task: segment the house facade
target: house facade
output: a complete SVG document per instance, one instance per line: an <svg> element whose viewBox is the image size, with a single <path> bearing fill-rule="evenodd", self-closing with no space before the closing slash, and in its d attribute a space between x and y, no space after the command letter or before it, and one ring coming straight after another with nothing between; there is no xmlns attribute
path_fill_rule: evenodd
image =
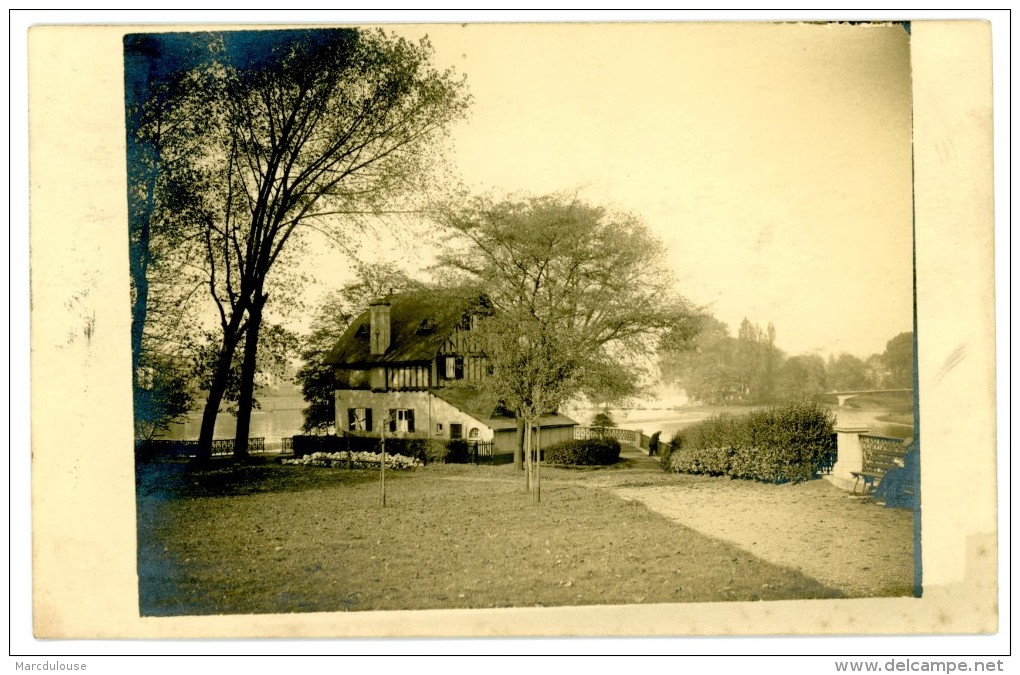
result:
<svg viewBox="0 0 1020 675"><path fill-rule="evenodd" d="M479 387L490 372L478 339L478 325L485 313L484 301L431 292L395 294L376 301L352 323L326 359L334 369L336 426L339 433L374 436L420 437L494 444L494 453L512 453L518 431L514 417L499 413L497 405L481 396ZM541 420L542 446L573 437L574 420L561 415L548 415Z"/></svg>

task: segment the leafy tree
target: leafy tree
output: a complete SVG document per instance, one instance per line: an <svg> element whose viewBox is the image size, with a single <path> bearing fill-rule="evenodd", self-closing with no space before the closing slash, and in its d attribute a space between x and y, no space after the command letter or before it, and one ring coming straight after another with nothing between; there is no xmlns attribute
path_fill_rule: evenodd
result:
<svg viewBox="0 0 1020 675"><path fill-rule="evenodd" d="M758 391L757 396L759 402L770 403L776 399L775 385L776 372L781 366L785 358L781 351L776 347L776 330L771 320L762 334L760 342L761 361L757 386Z"/></svg>
<svg viewBox="0 0 1020 675"><path fill-rule="evenodd" d="M194 394L194 384L189 361L150 350L143 353L134 388L134 421L136 438L150 440L159 433L169 430L172 424L186 416L192 406Z"/></svg>
<svg viewBox="0 0 1020 675"><path fill-rule="evenodd" d="M334 396L336 386L332 368L324 365L323 360L349 325L355 315L341 291L337 290L326 295L313 320L310 332L302 340L300 355L302 362L295 379L300 386L307 405L303 411L304 420L302 428L304 432L324 432L335 424Z"/></svg>
<svg viewBox="0 0 1020 675"><path fill-rule="evenodd" d="M284 325L277 323L263 323L258 348L257 369L255 381L257 387L266 387L287 377L291 369L294 359L299 355L300 343L300 337Z"/></svg>
<svg viewBox="0 0 1020 675"><path fill-rule="evenodd" d="M770 403L778 397L777 379L785 357L776 346L775 328L770 322L765 330L745 318L742 322L736 338L730 336L725 324L706 314L699 318L701 329L690 350L678 354L667 351L660 355L660 364L666 380L680 383L690 398L708 404L747 403Z"/></svg>
<svg viewBox="0 0 1020 675"><path fill-rule="evenodd" d="M287 287L276 278L305 230L318 230L343 247L356 223L395 208L397 198L413 194L422 185L436 159L436 139L465 111L468 99L463 81L430 66L431 48L426 41L414 44L376 30L323 30L246 31L195 35L201 47L192 57L189 78L203 72L206 105L185 108L171 102L168 109L185 117L198 133L206 205L200 242L205 254L206 285L218 311L220 340L212 371L200 437L200 455L208 457L216 415L226 392L237 349L242 349L235 455L245 455L265 309L270 296ZM153 35L145 39L160 46L178 38ZM188 176L171 168L170 179L192 185ZM142 92L143 104L152 99L149 92Z"/></svg>
<svg viewBox="0 0 1020 675"><path fill-rule="evenodd" d="M232 70L227 77L228 125L239 200L247 220L244 241L248 247L241 267L241 296L249 298L249 320L242 373L241 414L250 395L262 309L269 298L264 289L270 271L299 224L324 222L323 218L363 211L376 212L387 209L388 201L418 183L432 159L433 140L463 112L466 102L461 83L430 67L431 50L426 41L418 45L374 31L337 30L300 33L293 41L284 40L265 67ZM239 416L235 452L247 445L247 421Z"/></svg>
<svg viewBox="0 0 1020 675"><path fill-rule="evenodd" d="M596 431L600 437L604 437L608 429L618 427L607 408L595 415L591 425Z"/></svg>
<svg viewBox="0 0 1020 675"><path fill-rule="evenodd" d="M836 357L830 357L826 367L826 381L831 391L848 391L865 390L872 386L868 374L868 370L864 362L859 357L844 353Z"/></svg>
<svg viewBox="0 0 1020 675"><path fill-rule="evenodd" d="M819 355L798 355L786 359L780 366L777 373L776 393L779 400L788 401L798 399L808 399L826 391L826 363Z"/></svg>
<svg viewBox="0 0 1020 675"><path fill-rule="evenodd" d="M493 316L484 323L485 344L493 371L489 381L507 408L516 414L522 440L515 454L515 466L523 468L524 445L531 439L523 430L576 394L585 394L598 401L637 391L637 380L657 350L666 346L679 350L690 342L697 332L696 309L673 290L673 280L665 268L663 247L637 218L584 203L574 197L557 195L501 201L477 198L460 207L447 207L439 215L463 249L444 255L442 262L479 282L491 303Z"/></svg>
<svg viewBox="0 0 1020 675"><path fill-rule="evenodd" d="M299 355L299 337L281 324L265 324L263 328L263 338L259 344L258 370L255 378L258 386L265 386L286 376L294 358ZM195 389L208 390L220 352L220 336L214 331L205 331L192 350L192 361L189 375ZM221 401L221 412L227 412L236 417L240 411L241 374L243 362L241 351L234 352ZM251 407L258 410L261 406L259 400L253 396L251 400Z"/></svg>
<svg viewBox="0 0 1020 675"><path fill-rule="evenodd" d="M196 33L163 36L127 35L124 42L129 245L129 262L131 285L131 344L136 433L149 438L189 411L194 393L186 365L192 358L195 292L198 286L181 273L199 257L194 243L209 215L210 204L204 195L209 179L203 115L210 101L210 72L192 66L205 45Z"/></svg>
<svg viewBox="0 0 1020 675"><path fill-rule="evenodd" d="M882 355L882 360L888 370L889 374L886 386L890 388L912 388L914 384L914 355L913 332L905 332L898 335L887 342L885 351Z"/></svg>
<svg viewBox="0 0 1020 675"><path fill-rule="evenodd" d="M663 380L668 383L679 383L691 399L710 404L721 404L742 400L742 390L737 373L736 362L737 344L736 339L730 336L728 326L709 314L704 313L697 317L698 332L688 349L681 351L669 349L660 352L659 362Z"/></svg>
<svg viewBox="0 0 1020 675"><path fill-rule="evenodd" d="M566 334L520 307L509 307L503 311L498 311L486 319L481 329L491 375L485 383L504 408L513 411L518 421L518 444L515 448L515 464L520 468L527 468L526 485L535 487L534 498L540 500L539 478L533 459L535 449L531 447L532 430L543 416L555 411L582 386L583 357L577 336Z"/></svg>
<svg viewBox="0 0 1020 675"><path fill-rule="evenodd" d="M768 403L774 401L775 373L783 357L775 345L775 329L771 321L765 330L745 318L738 331L736 353L736 375L740 386L742 399L749 403Z"/></svg>
<svg viewBox="0 0 1020 675"><path fill-rule="evenodd" d="M889 377L890 373L882 354L872 354L865 362L869 383L875 388L889 388Z"/></svg>
<svg viewBox="0 0 1020 675"><path fill-rule="evenodd" d="M207 392L212 385L212 377L216 371L218 360L220 356L220 337L217 332L207 329L197 341L192 363L192 376L197 385L198 389ZM221 403L222 411L236 416L240 389L241 353L236 351L231 356L231 360L221 397Z"/></svg>
<svg viewBox="0 0 1020 675"><path fill-rule="evenodd" d="M760 355L759 343L761 336L760 328L745 317L739 327L737 336L735 372L739 385L741 399L749 403L752 398L752 391L759 367Z"/></svg>

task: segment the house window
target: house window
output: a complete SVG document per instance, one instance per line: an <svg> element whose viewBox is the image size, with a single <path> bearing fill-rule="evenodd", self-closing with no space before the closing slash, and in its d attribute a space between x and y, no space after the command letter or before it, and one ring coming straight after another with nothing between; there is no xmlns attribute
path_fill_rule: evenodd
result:
<svg viewBox="0 0 1020 675"><path fill-rule="evenodd" d="M464 375L464 361L462 356L448 356L445 360L445 371L444 375L446 379L463 379Z"/></svg>
<svg viewBox="0 0 1020 675"><path fill-rule="evenodd" d="M451 439L463 439L463 425L456 423L450 423L450 435Z"/></svg>
<svg viewBox="0 0 1020 675"><path fill-rule="evenodd" d="M348 408L348 430L352 432L368 432L372 431L372 410L369 408Z"/></svg>
<svg viewBox="0 0 1020 675"><path fill-rule="evenodd" d="M479 429L477 428L471 428L469 431L468 438L471 439L478 439L479 437Z"/></svg>
<svg viewBox="0 0 1020 675"><path fill-rule="evenodd" d="M475 326L474 315L467 313L465 313L461 318L459 325L459 328L464 331L471 331Z"/></svg>
<svg viewBox="0 0 1020 675"><path fill-rule="evenodd" d="M413 433L415 429L414 424L414 409L389 409L389 431L393 433Z"/></svg>

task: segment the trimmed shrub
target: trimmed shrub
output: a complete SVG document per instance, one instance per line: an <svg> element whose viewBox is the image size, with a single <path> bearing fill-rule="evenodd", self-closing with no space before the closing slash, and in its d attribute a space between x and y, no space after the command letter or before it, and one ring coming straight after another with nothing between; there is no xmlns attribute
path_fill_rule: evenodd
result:
<svg viewBox="0 0 1020 675"><path fill-rule="evenodd" d="M662 460L664 468L681 473L720 475L771 482L801 481L815 477L824 467L833 451L835 415L816 403L801 401L777 407L761 409L740 417L716 416L680 431L671 440Z"/></svg>
<svg viewBox="0 0 1020 675"><path fill-rule="evenodd" d="M593 466L614 464L618 461L621 449L619 441L611 438L590 438L588 439L572 439L555 443L543 449L543 455L547 463L580 466Z"/></svg>
<svg viewBox="0 0 1020 675"><path fill-rule="evenodd" d="M658 449L660 467L663 471L670 472L676 471L672 467L672 454L678 446L678 439L676 434L667 442L660 442Z"/></svg>
<svg viewBox="0 0 1020 675"><path fill-rule="evenodd" d="M444 461L447 463L469 463L471 460L471 456L468 441L461 439L448 440L448 451Z"/></svg>
<svg viewBox="0 0 1020 675"><path fill-rule="evenodd" d="M425 461L426 457L428 439L418 438L401 438L395 437L386 439L386 450L387 454L398 454L417 459L421 461ZM375 452L379 452L379 439L373 439L375 446Z"/></svg>
<svg viewBox="0 0 1020 675"><path fill-rule="evenodd" d="M617 425L608 411L606 410L596 414L593 419L591 426L595 431L598 437L605 437L609 428L615 428Z"/></svg>
<svg viewBox="0 0 1020 675"><path fill-rule="evenodd" d="M345 445L341 443L341 437L334 435L296 435L292 437L293 449L293 454L298 458L318 452L334 453L349 449ZM351 450L356 452L358 451L367 450L367 448L355 447L352 445Z"/></svg>
<svg viewBox="0 0 1020 675"><path fill-rule="evenodd" d="M422 445L423 460L428 464L437 463L446 463L449 451L448 445L445 441L430 439L422 439Z"/></svg>

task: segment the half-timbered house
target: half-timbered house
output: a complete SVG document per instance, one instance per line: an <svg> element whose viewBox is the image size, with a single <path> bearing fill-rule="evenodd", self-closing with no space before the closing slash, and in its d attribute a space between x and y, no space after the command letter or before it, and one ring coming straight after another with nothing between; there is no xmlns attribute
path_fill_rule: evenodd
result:
<svg viewBox="0 0 1020 675"><path fill-rule="evenodd" d="M500 412L499 407L479 394L479 386L490 373L478 336L478 328L486 313L485 300L464 298L436 292L419 292L390 295L376 301L352 323L325 360L334 368L336 424L337 432L374 436L382 434L494 443L495 453L513 453L517 430L514 418ZM559 414L544 417L541 422L542 445L571 438L576 421Z"/></svg>

